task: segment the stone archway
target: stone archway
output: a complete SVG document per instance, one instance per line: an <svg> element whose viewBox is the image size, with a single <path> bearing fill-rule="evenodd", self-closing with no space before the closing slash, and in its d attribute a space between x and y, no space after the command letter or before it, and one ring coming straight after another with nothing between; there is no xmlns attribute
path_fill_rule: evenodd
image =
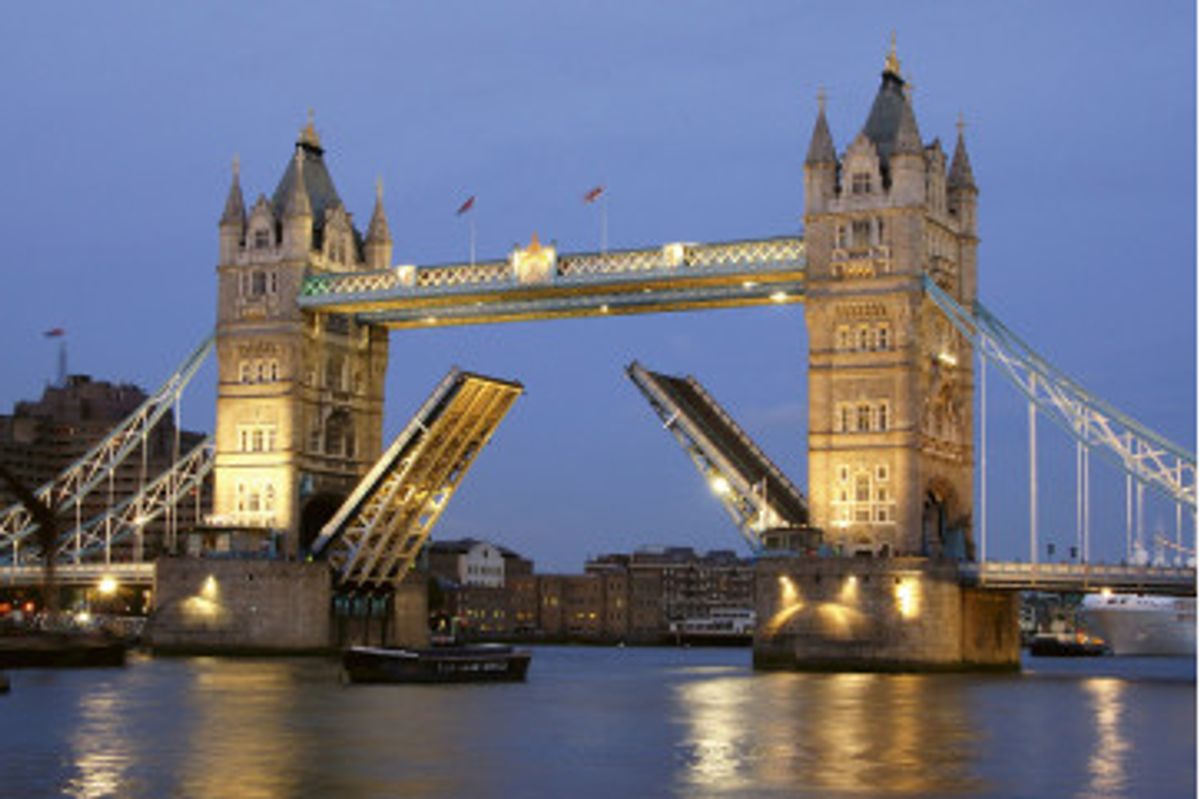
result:
<svg viewBox="0 0 1200 799"><path fill-rule="evenodd" d="M341 506L345 500L344 496L330 492L323 492L314 495L306 501L301 511L298 550L302 558L306 555L319 534L321 529L333 516Z"/></svg>
<svg viewBox="0 0 1200 799"><path fill-rule="evenodd" d="M953 486L943 479L933 478L926 486L923 499L921 547L921 554L933 558L965 559L968 555L967 531L964 525L964 517L960 500Z"/></svg>

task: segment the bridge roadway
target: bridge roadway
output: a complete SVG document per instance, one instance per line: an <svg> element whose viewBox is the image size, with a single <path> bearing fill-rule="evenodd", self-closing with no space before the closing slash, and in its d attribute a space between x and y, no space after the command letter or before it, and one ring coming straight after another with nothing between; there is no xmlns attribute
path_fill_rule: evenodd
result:
<svg viewBox="0 0 1200 799"><path fill-rule="evenodd" d="M1130 593L1196 596L1196 569L1192 567L1170 567L1139 565L1130 565L1005 562L988 561L984 563L963 563L959 570L964 584L986 588L1041 591L1065 593L1087 593L1107 589L1120 593Z"/></svg>
<svg viewBox="0 0 1200 799"><path fill-rule="evenodd" d="M153 562L122 563L98 563L67 563L56 565L55 578L60 585L77 587L98 585L102 578L111 577L122 585L135 585L152 588L155 580L155 566ZM44 571L41 565L0 565L0 588L11 586L29 587L41 585Z"/></svg>
<svg viewBox="0 0 1200 799"><path fill-rule="evenodd" d="M1086 593L1109 589L1116 592L1185 596L1196 596L1196 569L1192 567L1172 567L1128 565L1001 562L990 561L983 564L965 563L959 568L963 584L1002 590L1032 590L1062 593ZM137 563L99 563L61 564L56 569L56 578L62 585L75 586L97 585L102 577L112 577L122 584L154 587L154 562ZM43 574L41 566L0 566L0 586L35 586L40 584Z"/></svg>
<svg viewBox="0 0 1200 799"><path fill-rule="evenodd" d="M803 302L806 260L803 238L785 237L706 244L672 243L653 248L586 253L558 254L552 245L541 245L535 237L528 247L515 249L507 259L435 266L404 266L369 272L311 272L305 279L298 302L307 310L353 314L361 321L398 329L573 317L584 317Z"/></svg>

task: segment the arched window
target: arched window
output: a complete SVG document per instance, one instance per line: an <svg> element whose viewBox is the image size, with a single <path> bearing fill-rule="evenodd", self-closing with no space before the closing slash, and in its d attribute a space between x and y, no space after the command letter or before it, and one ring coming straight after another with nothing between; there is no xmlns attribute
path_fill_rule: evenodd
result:
<svg viewBox="0 0 1200 799"><path fill-rule="evenodd" d="M872 409L870 404L866 403L862 403L857 406L856 421L856 429L860 432L865 432L871 430L871 423Z"/></svg>

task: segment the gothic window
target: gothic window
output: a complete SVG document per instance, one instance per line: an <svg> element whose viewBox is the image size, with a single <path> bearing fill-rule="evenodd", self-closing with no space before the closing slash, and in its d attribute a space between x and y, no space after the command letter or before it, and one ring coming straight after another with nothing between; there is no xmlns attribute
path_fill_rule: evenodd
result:
<svg viewBox="0 0 1200 799"><path fill-rule="evenodd" d="M836 349L843 351L852 349L853 343L851 332L849 325L838 325L836 333Z"/></svg>
<svg viewBox="0 0 1200 799"><path fill-rule="evenodd" d="M308 448L309 452L320 452L322 435L320 420L314 418L311 427L310 425Z"/></svg>
<svg viewBox="0 0 1200 799"><path fill-rule="evenodd" d="M837 412L835 420L835 432L853 432L851 410L851 406L847 404L842 404L837 407Z"/></svg>
<svg viewBox="0 0 1200 799"><path fill-rule="evenodd" d="M275 450L276 439L275 426L271 424L247 424L238 426L238 450L242 452L270 452Z"/></svg>
<svg viewBox="0 0 1200 799"><path fill-rule="evenodd" d="M891 493L886 486L879 485L881 475L886 474L886 466L877 463L874 467L864 467L856 469L851 481L849 467L844 465L838 467L839 482L834 487L833 518L843 526L852 523L889 523L894 521L894 503Z"/></svg>
<svg viewBox="0 0 1200 799"><path fill-rule="evenodd" d="M846 249L850 247L849 238L849 234L848 227L844 224L839 224L837 227L837 247L841 249Z"/></svg>
<svg viewBox="0 0 1200 799"><path fill-rule="evenodd" d="M871 193L872 189L871 173L867 172L856 172L852 174L851 187L851 193L855 195L863 195Z"/></svg>
<svg viewBox="0 0 1200 799"><path fill-rule="evenodd" d="M876 232L875 243L879 246L883 246L885 242L885 222L883 218L876 218Z"/></svg>
<svg viewBox="0 0 1200 799"><path fill-rule="evenodd" d="M269 292L272 294L276 294L278 289L277 275L274 271L269 274Z"/></svg>
<svg viewBox="0 0 1200 799"><path fill-rule="evenodd" d="M890 339L890 328L887 323L879 324L876 330L876 339L877 349L884 350L890 349L891 344Z"/></svg>
<svg viewBox="0 0 1200 799"><path fill-rule="evenodd" d="M248 361L242 361L239 365L239 382L244 383L249 383L252 379L252 363Z"/></svg>
<svg viewBox="0 0 1200 799"><path fill-rule="evenodd" d="M344 411L337 411L330 415L325 425L324 450L326 454L338 456L350 454L346 452L347 445L353 446L353 435L349 415Z"/></svg>
<svg viewBox="0 0 1200 799"><path fill-rule="evenodd" d="M864 219L852 221L852 246L856 248L864 248L870 246L871 242L871 224L869 220Z"/></svg>
<svg viewBox="0 0 1200 799"><path fill-rule="evenodd" d="M256 270L251 275L250 297L258 297L264 295L267 290L267 277L265 272Z"/></svg>
<svg viewBox="0 0 1200 799"><path fill-rule="evenodd" d="M325 379L326 387L339 391L344 389L344 358L339 355L331 355L327 358L326 365L326 372Z"/></svg>
<svg viewBox="0 0 1200 799"><path fill-rule="evenodd" d="M870 404L865 403L861 403L857 406L856 413L856 429L860 432L870 431L871 427L871 423L872 409Z"/></svg>
<svg viewBox="0 0 1200 799"><path fill-rule="evenodd" d="M879 464L876 468L876 480L879 482L887 482L889 477L888 465Z"/></svg>
<svg viewBox="0 0 1200 799"><path fill-rule="evenodd" d="M272 359L269 363L268 371L270 381L276 381L279 379L279 365L277 360Z"/></svg>
<svg viewBox="0 0 1200 799"><path fill-rule="evenodd" d="M254 249L259 250L267 249L270 245L270 232L265 229L259 229L254 232Z"/></svg>
<svg viewBox="0 0 1200 799"><path fill-rule="evenodd" d="M876 429L880 431L887 431L889 422L889 411L888 404L885 402L880 404L877 409L876 420Z"/></svg>

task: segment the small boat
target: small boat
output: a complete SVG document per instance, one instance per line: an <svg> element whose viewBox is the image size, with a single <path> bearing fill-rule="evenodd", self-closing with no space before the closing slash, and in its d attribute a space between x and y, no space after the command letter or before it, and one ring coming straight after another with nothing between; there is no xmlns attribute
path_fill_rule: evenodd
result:
<svg viewBox="0 0 1200 799"><path fill-rule="evenodd" d="M1036 634L1029 645L1030 655L1042 657L1086 657L1103 655L1108 653L1108 646L1100 639L1091 637L1081 632L1073 634L1049 632Z"/></svg>
<svg viewBox="0 0 1200 799"><path fill-rule="evenodd" d="M350 681L356 683L439 683L524 681L531 658L530 652L499 644L437 647L426 649L354 646L344 650L342 657L342 665Z"/></svg>

